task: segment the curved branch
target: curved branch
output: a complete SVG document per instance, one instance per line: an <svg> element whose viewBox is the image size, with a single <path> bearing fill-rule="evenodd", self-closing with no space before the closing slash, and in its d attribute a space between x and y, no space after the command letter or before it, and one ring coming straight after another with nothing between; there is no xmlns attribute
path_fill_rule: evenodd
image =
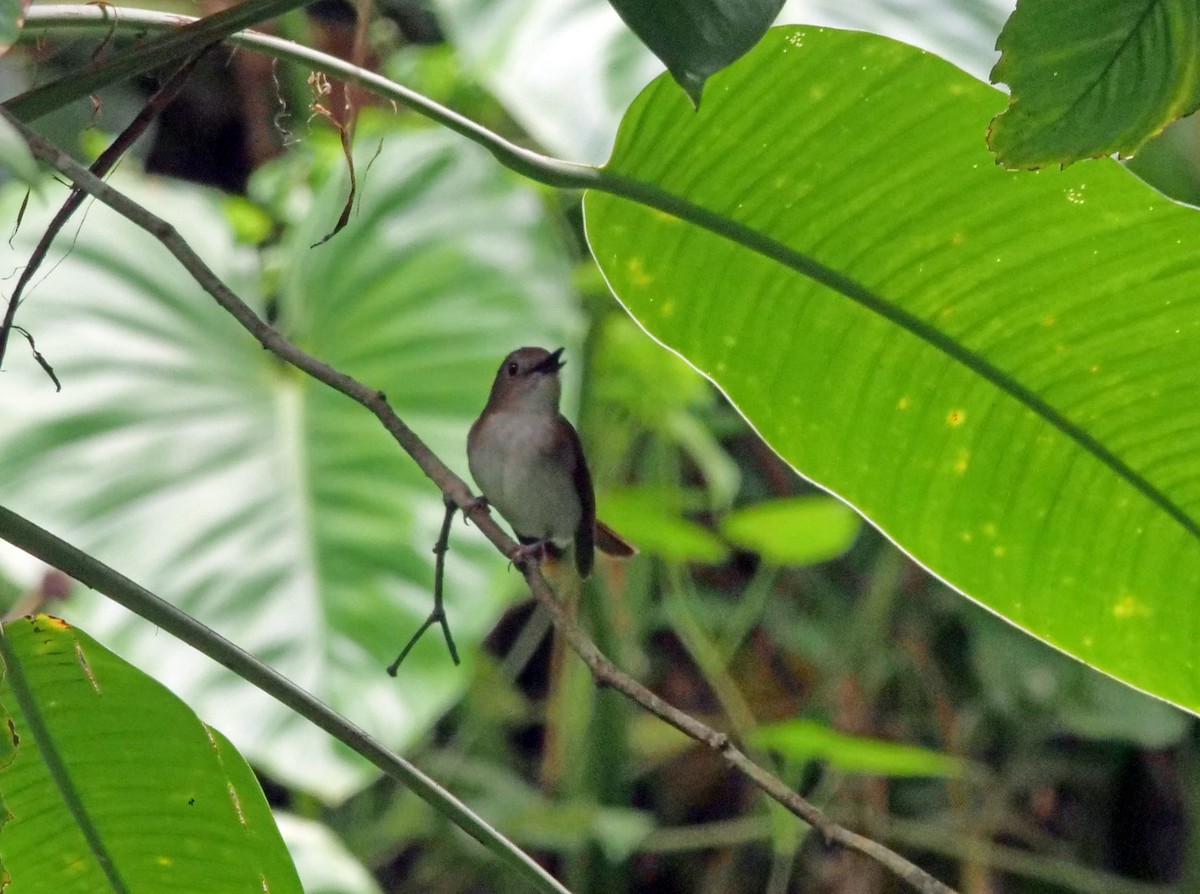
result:
<svg viewBox="0 0 1200 894"><path fill-rule="evenodd" d="M0 116L7 118L22 135L37 158L53 166L71 182L157 238L202 287L264 347L288 363L363 405L372 412L449 501L453 501L490 541L509 558L518 547L474 497L466 483L447 467L393 411L384 395L301 350L255 314L253 310L227 287L168 223L119 192L0 108ZM714 750L766 794L819 831L829 841L869 857L924 894L954 894L953 890L893 851L830 820L819 809L747 757L727 737L672 706L617 668L567 615L556 596L537 568L522 564L525 578L534 596L549 612L555 626L590 668L597 681L613 687L698 742Z"/></svg>

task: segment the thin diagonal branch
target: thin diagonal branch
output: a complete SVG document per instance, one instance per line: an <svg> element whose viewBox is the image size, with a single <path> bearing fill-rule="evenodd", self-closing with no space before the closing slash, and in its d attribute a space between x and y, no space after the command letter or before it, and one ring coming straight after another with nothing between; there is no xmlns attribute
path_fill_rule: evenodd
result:
<svg viewBox="0 0 1200 894"><path fill-rule="evenodd" d="M53 166L68 179L158 239L209 294L267 349L297 368L356 401L372 412L449 501L453 501L492 543L511 559L518 546L489 515L482 501L476 500L463 480L453 473L392 410L385 396L301 350L256 315L252 309L227 287L170 225L101 180L0 108L0 115L12 121L37 158ZM533 595L548 610L557 629L586 663L598 681L615 688L685 734L719 753L728 763L781 805L818 830L826 840L864 855L888 869L923 894L954 894L953 890L891 850L830 820L817 808L741 752L727 737L674 707L619 670L571 620L538 569L527 563L521 567Z"/></svg>
<svg viewBox="0 0 1200 894"><path fill-rule="evenodd" d="M415 767L287 678L197 620L96 559L0 505L0 535L9 542L109 598L211 658L368 759L384 773L400 782L486 847L514 871L542 891L571 894L531 858L485 822L457 798Z"/></svg>

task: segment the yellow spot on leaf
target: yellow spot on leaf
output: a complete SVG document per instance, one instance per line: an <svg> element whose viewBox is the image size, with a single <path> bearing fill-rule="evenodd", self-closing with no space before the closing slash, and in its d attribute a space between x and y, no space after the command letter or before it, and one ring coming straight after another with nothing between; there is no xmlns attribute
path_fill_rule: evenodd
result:
<svg viewBox="0 0 1200 894"><path fill-rule="evenodd" d="M1150 612L1149 608L1130 594L1124 594L1117 599L1112 608L1112 613L1115 618L1120 619L1143 618L1149 616Z"/></svg>
<svg viewBox="0 0 1200 894"><path fill-rule="evenodd" d="M902 411L908 409L911 403L909 397L901 397L897 404L897 408Z"/></svg>
<svg viewBox="0 0 1200 894"><path fill-rule="evenodd" d="M1002 545L996 545L993 549L993 553L994 557L999 558L1003 558L1006 554L1006 548Z"/></svg>
<svg viewBox="0 0 1200 894"><path fill-rule="evenodd" d="M632 284L636 286L643 287L647 286L654 282L654 277L646 271L642 259L636 256L629 259L627 263L627 273Z"/></svg>
<svg viewBox="0 0 1200 894"><path fill-rule="evenodd" d="M953 427L960 425L965 420L965 411L958 409L950 411L947 417L947 424Z"/></svg>
<svg viewBox="0 0 1200 894"><path fill-rule="evenodd" d="M970 452L964 449L960 449L954 467L954 471L960 475L965 474L969 467L970 463Z"/></svg>
<svg viewBox="0 0 1200 894"><path fill-rule="evenodd" d="M1049 314L1042 318L1041 324L1045 327L1050 327L1056 324L1056 318L1053 314Z"/></svg>

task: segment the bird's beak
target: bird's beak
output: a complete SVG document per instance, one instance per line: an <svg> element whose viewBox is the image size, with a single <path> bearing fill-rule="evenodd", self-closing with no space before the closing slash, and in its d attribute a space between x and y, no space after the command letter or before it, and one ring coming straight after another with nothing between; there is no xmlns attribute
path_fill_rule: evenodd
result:
<svg viewBox="0 0 1200 894"><path fill-rule="evenodd" d="M560 358L564 350L562 347L552 352L541 362L531 369L530 371L549 374L556 373L566 364Z"/></svg>

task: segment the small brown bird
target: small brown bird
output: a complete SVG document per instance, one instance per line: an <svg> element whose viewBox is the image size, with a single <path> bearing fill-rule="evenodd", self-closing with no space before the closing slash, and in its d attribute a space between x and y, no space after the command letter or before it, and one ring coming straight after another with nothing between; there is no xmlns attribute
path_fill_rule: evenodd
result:
<svg viewBox="0 0 1200 894"><path fill-rule="evenodd" d="M573 544L575 565L581 577L587 577L593 566L595 547L613 556L633 556L635 549L595 517L595 499L591 479L577 431L559 412L561 385L559 377L563 348L551 352L539 347L523 347L509 354L498 369L485 409L469 431L467 448L470 470L486 501L510 523L522 547L515 559L559 554Z"/></svg>

